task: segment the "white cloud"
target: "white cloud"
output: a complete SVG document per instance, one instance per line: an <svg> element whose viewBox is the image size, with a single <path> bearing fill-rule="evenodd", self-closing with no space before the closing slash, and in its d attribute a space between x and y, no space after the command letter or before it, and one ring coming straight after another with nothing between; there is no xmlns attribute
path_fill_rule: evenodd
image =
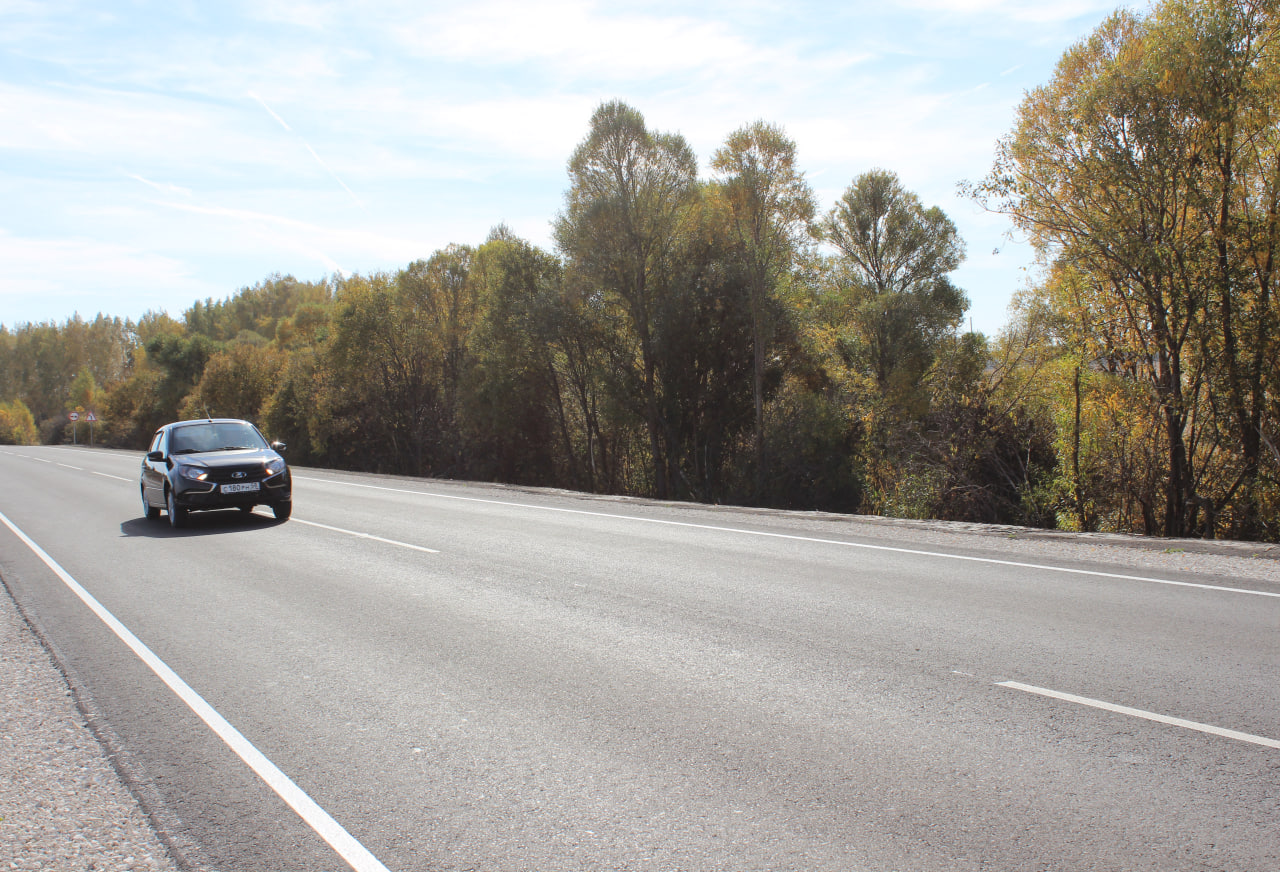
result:
<svg viewBox="0 0 1280 872"><path fill-rule="evenodd" d="M977 14L998 16L1015 21L1033 23L1058 23L1069 22L1085 16L1104 14L1116 8L1116 4L1102 0L899 0L902 7L937 13L971 16Z"/></svg>
<svg viewBox="0 0 1280 872"><path fill-rule="evenodd" d="M684 15L668 16L602 12L598 4L577 0L533 4L516 0L493 0L452 8L447 12L426 15L403 28L401 37L417 51L425 55L486 65L537 62L580 76L590 75L621 79L639 75L670 74L714 64L738 63L754 49L721 22Z"/></svg>
<svg viewBox="0 0 1280 872"><path fill-rule="evenodd" d="M5 263L5 279L0 284L0 323L33 322L67 317L77 311L86 316L102 312L123 317L138 317L148 308L171 305L184 297L188 303L204 295L208 287L194 276L187 262L140 248L119 245L81 237L39 238L17 236L0 228L0 262ZM134 300L134 305L120 306L124 300Z"/></svg>
<svg viewBox="0 0 1280 872"><path fill-rule="evenodd" d="M125 166L166 165L188 165L200 168L244 158L277 165L288 165L293 159L268 139L253 135L233 111L179 97L93 88L38 88L0 84L0 147L46 159L61 153Z"/></svg>

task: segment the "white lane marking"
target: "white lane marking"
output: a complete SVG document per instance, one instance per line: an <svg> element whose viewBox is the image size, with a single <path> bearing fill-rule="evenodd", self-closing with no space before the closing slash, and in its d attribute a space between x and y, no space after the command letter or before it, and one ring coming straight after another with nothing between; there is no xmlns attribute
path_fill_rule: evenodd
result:
<svg viewBox="0 0 1280 872"><path fill-rule="evenodd" d="M119 481L130 482L134 481L134 479L130 479L108 474L95 471L91 471L92 474L108 478L114 479Z"/></svg>
<svg viewBox="0 0 1280 872"><path fill-rule="evenodd" d="M384 865L236 729L41 548L0 512L0 520L42 560L64 583L75 594L245 763L357 872L390 872Z"/></svg>
<svg viewBox="0 0 1280 872"><path fill-rule="evenodd" d="M3 452L10 456L21 457L48 464L54 463L54 461L34 457L30 455L14 452ZM132 481L132 479L125 478L100 472L90 470L91 474L126 482ZM59 462L55 465L78 471L85 471L82 467L74 466Z"/></svg>
<svg viewBox="0 0 1280 872"><path fill-rule="evenodd" d="M1255 735L1146 711L1098 700L1011 681L998 682L997 686L1004 687L1107 711L1183 728L1275 749L1280 749L1280 741Z"/></svg>
<svg viewBox="0 0 1280 872"><path fill-rule="evenodd" d="M294 519L294 523L302 524L323 529L342 534L392 545L427 553L438 554L438 550L373 535L330 526L323 524L298 519Z"/></svg>
<svg viewBox="0 0 1280 872"><path fill-rule="evenodd" d="M1280 599L1280 592L1263 591L1099 571L920 550L745 529L589 511L421 491L306 477L294 476L298 480L424 496L443 499L596 517L686 528L699 529L770 538L972 562L1113 579L1191 588Z"/></svg>

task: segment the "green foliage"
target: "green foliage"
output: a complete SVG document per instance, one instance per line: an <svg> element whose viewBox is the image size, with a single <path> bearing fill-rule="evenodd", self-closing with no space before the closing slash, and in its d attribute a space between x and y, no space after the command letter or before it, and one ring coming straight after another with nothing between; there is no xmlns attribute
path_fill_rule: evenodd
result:
<svg viewBox="0 0 1280 872"><path fill-rule="evenodd" d="M849 417L847 407L795 376L788 376L766 406L766 440L771 447L771 461L761 499L765 504L788 508L804 509L821 508L831 511L854 512L860 510L864 499L859 446L860 428Z"/></svg>
<svg viewBox="0 0 1280 872"><path fill-rule="evenodd" d="M214 353L203 367L199 381L181 403L178 412L179 418L224 417L241 418L258 421L264 404L275 392L286 357L282 352L254 343L236 342L225 350Z"/></svg>
<svg viewBox="0 0 1280 872"><path fill-rule="evenodd" d="M67 408L82 412L96 409L99 389L91 371L87 367L80 370L72 382L68 390L67 401Z"/></svg>
<svg viewBox="0 0 1280 872"><path fill-rule="evenodd" d="M777 299L778 291L790 275L799 256L805 251L815 210L813 194L796 164L796 144L778 127L759 121L733 132L713 157L712 167L720 177L716 193L723 203L733 250L731 255L746 287L752 346L752 383L754 410L755 499L762 498L769 465L765 436L766 381L778 382L777 373L767 373L768 365L779 342L791 333L789 314Z"/></svg>
<svg viewBox="0 0 1280 872"><path fill-rule="evenodd" d="M872 377L891 405L913 406L913 391L932 364L937 345L956 329L969 302L947 277L963 261L964 251L955 226L937 206L925 210L915 195L903 188L895 173L875 169L857 178L820 225L821 236L837 248L842 257L830 274L849 328L842 346L849 363Z"/></svg>
<svg viewBox="0 0 1280 872"><path fill-rule="evenodd" d="M479 318L472 341L476 363L467 372L461 412L464 443L468 444L469 474L482 478L534 485L569 482L578 487L587 486L590 477L584 474L582 422L569 419L559 350L568 344L572 320L563 297L561 265L554 257L513 236L506 228L497 228L476 254L473 274L477 285Z"/></svg>
<svg viewBox="0 0 1280 872"><path fill-rule="evenodd" d="M333 415L325 443L344 460L375 470L418 475L460 475L466 466L459 434L459 391L470 366L469 337L477 316L475 285L469 277L475 250L464 246L450 246L425 261L417 261L395 275L354 276L339 285L329 341L324 348L324 369L335 376L327 381L323 402Z"/></svg>
<svg viewBox="0 0 1280 872"><path fill-rule="evenodd" d="M661 406L656 339L657 319L673 289L674 258L683 213L697 194L697 161L683 136L649 131L640 112L616 100L600 106L592 116L590 132L569 160L570 187L564 212L555 223L556 242L566 257L570 280L586 295L598 298L605 310L613 309L626 316L623 334L616 336L612 361L623 383L630 383L625 394L635 398L638 412L646 427L650 451L649 464L654 494L663 499L671 492L674 473Z"/></svg>
<svg viewBox="0 0 1280 872"><path fill-rule="evenodd" d="M332 301L332 287L327 283L300 282L292 276L277 274L258 284L241 289L237 294L222 301L198 301L184 314L183 321L187 334L198 334L220 342L236 339L252 341L253 336L268 339L275 338L282 322L294 320L300 310L321 311Z"/></svg>

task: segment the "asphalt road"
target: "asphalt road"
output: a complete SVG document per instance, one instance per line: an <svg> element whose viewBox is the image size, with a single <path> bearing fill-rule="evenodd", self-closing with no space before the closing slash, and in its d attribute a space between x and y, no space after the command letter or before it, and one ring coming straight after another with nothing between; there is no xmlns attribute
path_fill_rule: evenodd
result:
<svg viewBox="0 0 1280 872"><path fill-rule="evenodd" d="M53 648L179 859L190 868L223 870L734 870L1280 870L1280 577L1275 559L1242 557L1134 568L1083 545L1036 552L992 535L937 535L849 518L673 505L466 484L295 470L295 515L288 523L230 513L192 515L186 531L141 518L135 453L6 446L0 461L0 576ZM113 619L170 678L167 684L107 623Z"/></svg>

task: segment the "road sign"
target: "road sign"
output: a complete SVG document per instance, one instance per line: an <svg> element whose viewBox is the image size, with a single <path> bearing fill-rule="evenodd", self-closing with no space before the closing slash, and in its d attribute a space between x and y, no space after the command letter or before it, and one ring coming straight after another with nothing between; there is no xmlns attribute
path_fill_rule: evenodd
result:
<svg viewBox="0 0 1280 872"><path fill-rule="evenodd" d="M89 422L96 422L97 418L94 412L91 411L86 414L86 420Z"/></svg>
<svg viewBox="0 0 1280 872"><path fill-rule="evenodd" d="M70 421L75 422L79 421L79 413L75 412L71 412L68 416Z"/></svg>

